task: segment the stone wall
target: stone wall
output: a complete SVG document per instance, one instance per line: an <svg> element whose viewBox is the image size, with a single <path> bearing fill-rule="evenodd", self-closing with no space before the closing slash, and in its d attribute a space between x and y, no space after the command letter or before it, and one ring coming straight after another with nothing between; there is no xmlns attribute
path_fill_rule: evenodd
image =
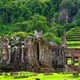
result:
<svg viewBox="0 0 80 80"><path fill-rule="evenodd" d="M61 46L63 47L59 46L52 45L46 41L41 37L38 36L37 39L35 36L34 38L30 36L26 38L23 42L22 44L22 42L14 43L13 48L10 43L11 48L10 46L9 48L8 42L9 42L7 38L6 40L5 36L2 41L2 54L0 66L2 66L2 62L3 63L5 64L5 68L8 61L10 66L9 67L13 65L14 65L14 60L16 61L15 59L17 59L17 61L19 60L20 65L17 65L21 67L22 64L26 64L22 66L29 67L27 66L31 67L32 70L33 66L35 66L39 68L51 68L53 67L55 71L71 71L72 67L74 66L75 60L75 59L78 60L79 65L77 66L80 70L80 49L69 49L63 46ZM69 66L67 63L67 58L71 58L72 63ZM19 52L19 56L18 54Z"/></svg>

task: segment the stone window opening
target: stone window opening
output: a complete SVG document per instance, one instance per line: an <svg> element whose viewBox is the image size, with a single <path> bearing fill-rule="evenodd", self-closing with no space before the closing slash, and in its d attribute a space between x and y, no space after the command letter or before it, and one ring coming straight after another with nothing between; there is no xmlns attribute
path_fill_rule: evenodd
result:
<svg viewBox="0 0 80 80"><path fill-rule="evenodd" d="M74 66L79 66L79 64L78 57L74 57Z"/></svg>
<svg viewBox="0 0 80 80"><path fill-rule="evenodd" d="M71 57L67 57L66 61L67 59L67 65L72 65L72 58Z"/></svg>

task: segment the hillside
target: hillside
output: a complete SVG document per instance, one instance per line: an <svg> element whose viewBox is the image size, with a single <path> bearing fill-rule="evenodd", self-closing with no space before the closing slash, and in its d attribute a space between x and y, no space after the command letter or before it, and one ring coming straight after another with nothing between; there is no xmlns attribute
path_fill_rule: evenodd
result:
<svg viewBox="0 0 80 80"><path fill-rule="evenodd" d="M53 41L57 43L59 46L61 43L61 38L63 34L63 30L66 29L68 31L77 26L80 26L80 0L0 0L0 40L3 34L9 38L17 36L21 37L23 39L27 37L25 36L31 36L29 35L33 36L35 28L36 29L43 30L43 32L44 38L48 40L49 41ZM77 36L78 35L74 36L76 40L76 36L77 38L78 42L79 37L77 37ZM71 36L70 35L71 39L69 41L71 40L72 42L73 37ZM49 36L51 37L46 37Z"/></svg>

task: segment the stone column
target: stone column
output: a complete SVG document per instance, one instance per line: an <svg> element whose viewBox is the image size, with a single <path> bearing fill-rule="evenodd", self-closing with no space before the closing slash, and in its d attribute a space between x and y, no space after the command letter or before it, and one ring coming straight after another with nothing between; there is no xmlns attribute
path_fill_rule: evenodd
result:
<svg viewBox="0 0 80 80"><path fill-rule="evenodd" d="M11 58L11 46L8 45L9 54L9 58L7 64L10 64Z"/></svg>
<svg viewBox="0 0 80 80"><path fill-rule="evenodd" d="M31 64L32 64L32 61L34 57L33 56L33 47L32 43L33 45L32 41L32 37L30 36L29 35L25 41L25 49L26 49L24 53L24 61L26 61Z"/></svg>
<svg viewBox="0 0 80 80"><path fill-rule="evenodd" d="M21 63L24 63L24 45L22 45L22 50L21 59Z"/></svg>
<svg viewBox="0 0 80 80"><path fill-rule="evenodd" d="M41 55L44 54L44 49L41 48L44 46L42 43L43 36L42 38L43 31L41 30L35 30L34 37L35 35L35 39L37 39L39 46L39 53L37 53L39 56L39 61L42 60L42 57L45 57Z"/></svg>
<svg viewBox="0 0 80 80"><path fill-rule="evenodd" d="M74 53L71 54L72 58L72 66L74 66Z"/></svg>
<svg viewBox="0 0 80 80"><path fill-rule="evenodd" d="M10 64L10 59L9 48L8 44L9 42L7 38L5 37L3 37L2 40L2 62L4 62L8 64L9 62Z"/></svg>
<svg viewBox="0 0 80 80"><path fill-rule="evenodd" d="M66 31L64 29L64 35L62 37L62 47L66 48Z"/></svg>

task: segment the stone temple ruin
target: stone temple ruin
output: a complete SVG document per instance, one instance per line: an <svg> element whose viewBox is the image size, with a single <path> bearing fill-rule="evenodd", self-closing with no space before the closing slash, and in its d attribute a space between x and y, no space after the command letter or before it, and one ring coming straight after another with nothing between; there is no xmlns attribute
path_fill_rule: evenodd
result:
<svg viewBox="0 0 80 80"><path fill-rule="evenodd" d="M74 70L74 69L79 70L80 70L80 49L71 49L66 47L66 38L65 31L63 36L62 39L62 45L60 46L58 46L53 42L48 43L47 41L43 39L42 35L42 31L37 30L36 32L35 30L35 37L30 37L32 36L27 37L24 41L20 41L18 36L16 39L12 38L13 39L9 41L8 38L7 38L3 36L0 48L1 59L0 62L0 70L25 70L29 71L42 72L60 72L64 71L68 72ZM75 65L76 64L78 65Z"/></svg>

